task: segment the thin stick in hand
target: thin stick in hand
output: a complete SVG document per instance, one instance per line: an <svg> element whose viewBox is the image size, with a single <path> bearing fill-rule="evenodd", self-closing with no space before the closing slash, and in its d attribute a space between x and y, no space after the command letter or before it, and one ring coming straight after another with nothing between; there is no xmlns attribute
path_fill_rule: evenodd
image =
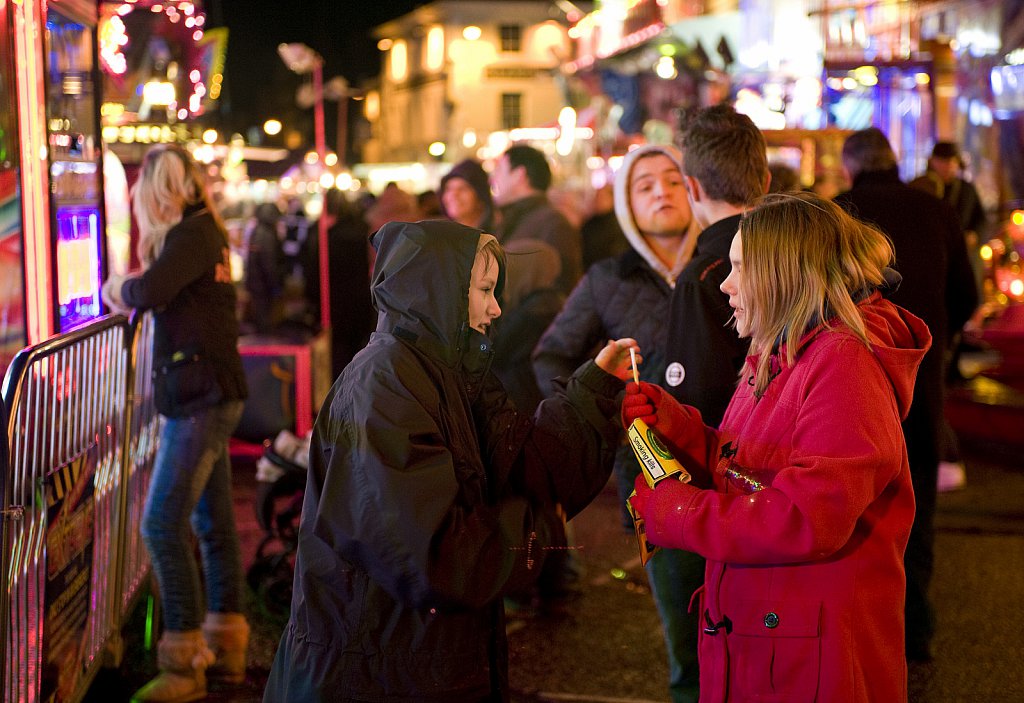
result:
<svg viewBox="0 0 1024 703"><path fill-rule="evenodd" d="M639 386L639 381L637 365L635 353L635 349L632 347L629 348L633 375L634 381Z"/></svg>

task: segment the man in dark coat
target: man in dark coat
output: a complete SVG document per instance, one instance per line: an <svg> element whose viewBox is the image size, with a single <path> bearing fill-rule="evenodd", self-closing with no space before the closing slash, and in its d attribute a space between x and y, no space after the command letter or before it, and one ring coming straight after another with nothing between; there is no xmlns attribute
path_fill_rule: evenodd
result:
<svg viewBox="0 0 1024 703"><path fill-rule="evenodd" d="M693 257L680 275L672 295L664 381L666 389L679 401L698 408L708 426L717 427L732 396L749 345L731 329L732 311L720 286L730 271L729 250L744 210L767 191L770 182L765 139L751 119L727 105L718 105L699 111L688 124L683 137L684 176L694 217L702 228Z"/></svg>
<svg viewBox="0 0 1024 703"><path fill-rule="evenodd" d="M543 401L533 417L518 413L488 367L492 351L487 331L500 312L497 302L504 276L494 237L453 222L387 223L372 237L377 253L372 289L379 315L376 332L337 379L314 427L298 543L291 613L263 697L267 703L303 702L414 701L425 703L508 701L507 648L501 593L526 584L536 576L552 542L556 502L571 516L587 505L604 488L618 434L618 396L628 375L631 339L608 343L596 360L577 369L559 396Z"/></svg>
<svg viewBox="0 0 1024 703"><path fill-rule="evenodd" d="M492 369L520 411L531 414L544 397L535 378L531 361L531 356L541 336L562 309L567 298L554 287L561 269L560 256L555 249L541 240L521 239L509 243L505 248L507 259L507 279L502 302L502 315L496 324L493 336L495 352ZM570 371L584 361L584 356Z"/></svg>
<svg viewBox="0 0 1024 703"><path fill-rule="evenodd" d="M925 172L910 183L911 186L923 190L944 201L956 212L961 228L965 234L970 233L975 240L986 232L986 214L976 189L972 183L963 179L961 173L963 165L957 145L951 142L940 141L935 144Z"/></svg>
<svg viewBox="0 0 1024 703"><path fill-rule="evenodd" d="M332 377L336 378L351 359L367 342L376 325L376 315L370 295L370 250L368 226L355 205L349 202L343 191L332 189L327 191L323 216L327 221L330 328L331 338ZM321 313L321 290L319 264L319 238L314 236L307 239L309 247L305 255L309 275L306 280L306 294L312 305L313 319L319 320Z"/></svg>
<svg viewBox="0 0 1024 703"><path fill-rule="evenodd" d="M682 175L682 157L672 146L645 145L628 152L616 174L614 185L614 209L627 251L615 258L606 258L594 264L579 282L560 314L547 329L534 351L534 370L541 388L548 394L557 387L555 378L567 376L608 339L622 336L627 330L647 352L638 374L643 381L660 382L664 372L664 349L669 327L665 323L675 281L691 257L697 237ZM661 550L646 565L648 578L661 619L668 653L671 691L674 703L696 702L698 685L696 615L688 614L689 594L703 583L703 558L677 550ZM640 468L629 445L623 442L616 455L615 474L623 507ZM623 521L632 533L632 521L624 510Z"/></svg>
<svg viewBox="0 0 1024 703"><path fill-rule="evenodd" d="M683 177L694 219L701 229L692 258L678 276L670 300L664 374L664 386L680 401L699 409L707 425L717 427L732 396L748 347L747 340L739 338L730 325L732 310L720 286L730 271L729 250L743 211L767 190L770 181L764 137L750 118L723 104L697 111L683 132ZM704 584L704 558L682 550L672 550L676 556L676 593L663 597L675 600L671 607L676 619L685 621L691 629L691 642L696 640L699 621L689 607L691 595ZM672 689L674 703L697 701L697 687L687 680L688 687ZM695 656L689 652L688 664L693 668Z"/></svg>
<svg viewBox="0 0 1024 703"><path fill-rule="evenodd" d="M502 245L520 238L540 239L553 246L561 256L561 271L557 284L558 289L568 295L582 275L582 246L580 232L549 201L547 195L552 179L550 167L543 153L532 147L524 145L512 145L498 160L490 177L494 200L500 209L497 236Z"/></svg>
<svg viewBox="0 0 1024 703"><path fill-rule="evenodd" d="M961 328L978 305L977 292L957 216L941 201L900 181L897 159L885 135L875 127L850 134L842 149L842 162L852 181L852 188L836 197L836 202L855 216L880 228L894 243L897 268L903 279L898 291L891 296L892 301L925 320L934 340L919 369L910 412L903 423L916 501L916 516L904 560L907 578L906 611L906 652L909 661L926 661L931 658L930 645L934 629L934 615L927 595L933 570L934 517L944 390L943 355L948 346L949 334Z"/></svg>

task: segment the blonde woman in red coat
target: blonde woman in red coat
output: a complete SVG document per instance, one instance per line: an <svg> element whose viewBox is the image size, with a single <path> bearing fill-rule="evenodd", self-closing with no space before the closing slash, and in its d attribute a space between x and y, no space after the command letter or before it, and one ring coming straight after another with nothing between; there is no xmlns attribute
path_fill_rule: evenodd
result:
<svg viewBox="0 0 1024 703"><path fill-rule="evenodd" d="M880 232L855 220L831 202L804 193L766 196L744 218L730 250L731 272L720 288L728 294L738 335L751 338L750 353L719 431L704 425L697 410L678 403L656 386L630 384L622 412L625 423L639 416L650 423L693 476L693 482L663 481L652 491L640 477L634 502L652 544L695 551L707 558L706 580L697 602L703 622L699 645L701 701L870 702L907 700L907 678L903 638L904 573L902 559L914 515L914 500L901 422L910 404L917 368L931 341L927 327L920 319L884 299L883 293L898 283L891 244Z"/></svg>

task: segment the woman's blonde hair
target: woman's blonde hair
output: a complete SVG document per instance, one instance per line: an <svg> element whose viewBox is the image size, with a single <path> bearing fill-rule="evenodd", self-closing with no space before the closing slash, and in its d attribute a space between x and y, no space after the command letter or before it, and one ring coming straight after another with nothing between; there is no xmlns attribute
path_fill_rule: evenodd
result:
<svg viewBox="0 0 1024 703"><path fill-rule="evenodd" d="M219 220L205 187L202 173L190 154L182 147L173 144L157 146L149 150L144 158L139 177L132 189L132 204L140 235L136 252L141 262L147 267L157 258L162 250L168 230L182 220L186 208L203 203L214 218Z"/></svg>
<svg viewBox="0 0 1024 703"><path fill-rule="evenodd" d="M752 329L751 352L758 359L754 374L755 394L762 395L772 377L772 358L777 347L785 346L785 357L779 361L790 367L795 363L800 338L818 324L831 329L836 321L847 327L865 344L870 344L856 303L864 294L883 283L885 268L893 262L894 254L891 242L882 232L852 217L834 203L811 193L768 194L744 215L739 229L742 244L744 281L747 310Z"/></svg>

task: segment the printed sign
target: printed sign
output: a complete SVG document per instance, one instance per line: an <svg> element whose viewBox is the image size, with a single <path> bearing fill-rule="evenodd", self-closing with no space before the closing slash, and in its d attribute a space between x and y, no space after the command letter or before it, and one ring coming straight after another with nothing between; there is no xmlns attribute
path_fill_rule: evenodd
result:
<svg viewBox="0 0 1024 703"><path fill-rule="evenodd" d="M94 444L66 465L52 471L41 482L47 508L46 553L46 580L44 602L42 673L40 700L55 703L71 699L86 668L85 654L86 636L91 615L91 576L93 560L94 510L94 478L99 456L98 445Z"/></svg>

